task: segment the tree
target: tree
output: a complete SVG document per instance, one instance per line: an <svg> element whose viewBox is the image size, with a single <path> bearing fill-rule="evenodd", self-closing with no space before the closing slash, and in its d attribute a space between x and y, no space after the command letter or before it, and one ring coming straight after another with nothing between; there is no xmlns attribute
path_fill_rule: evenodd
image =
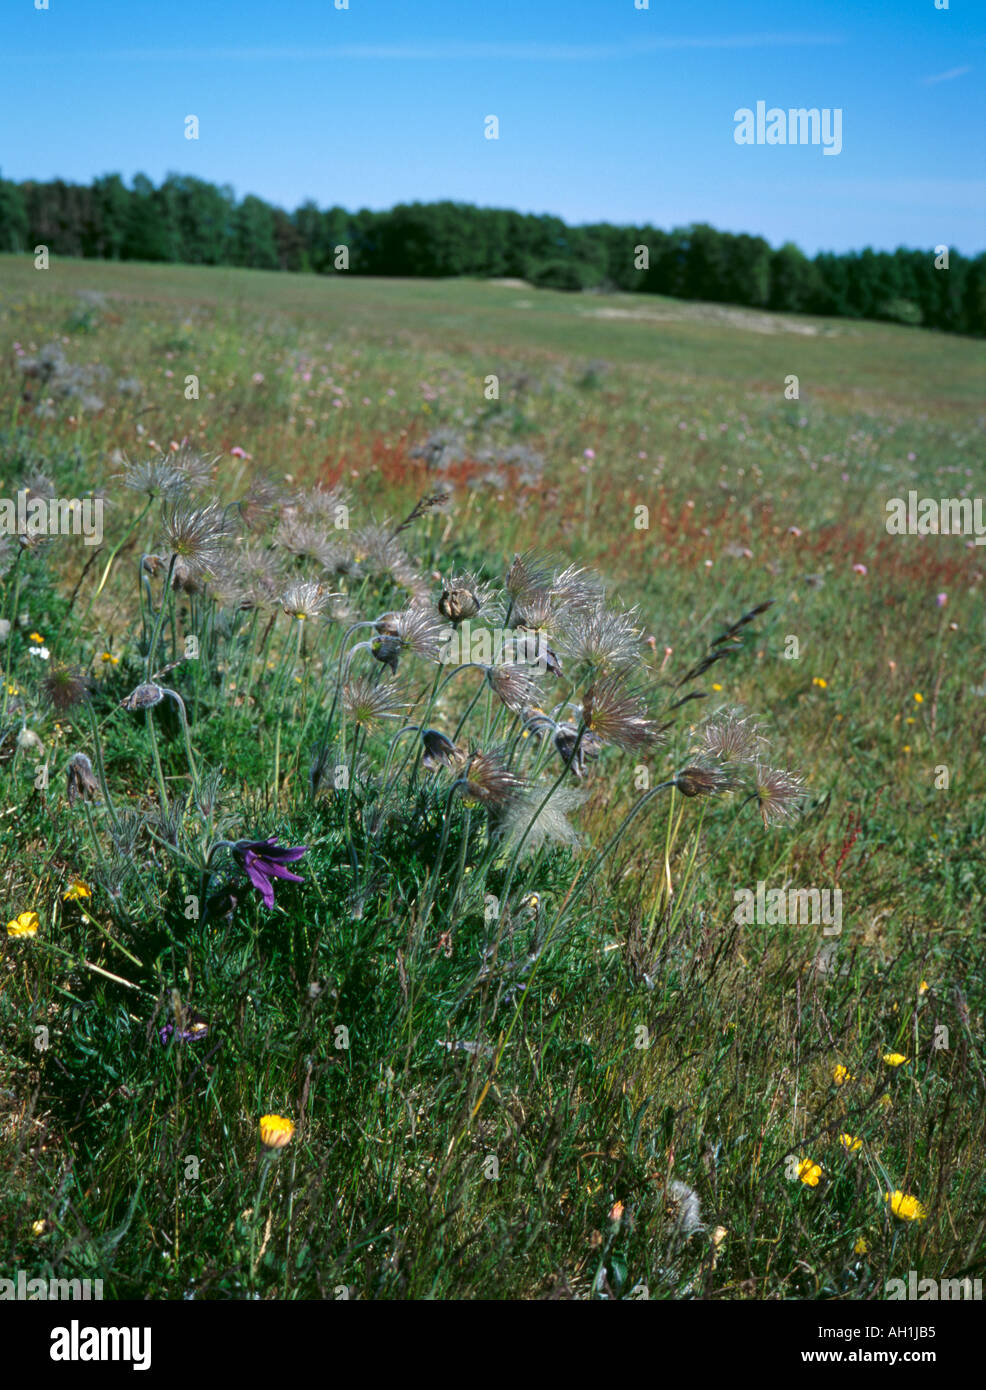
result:
<svg viewBox="0 0 986 1390"><path fill-rule="evenodd" d="M24 197L18 185L0 177L0 252L20 252L27 248L28 228L28 216Z"/></svg>

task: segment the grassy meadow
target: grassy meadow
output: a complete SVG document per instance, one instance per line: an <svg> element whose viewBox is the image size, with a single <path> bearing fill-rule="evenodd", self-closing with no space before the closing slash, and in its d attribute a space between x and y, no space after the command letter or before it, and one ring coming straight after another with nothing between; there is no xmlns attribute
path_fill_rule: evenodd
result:
<svg viewBox="0 0 986 1390"><path fill-rule="evenodd" d="M983 496L984 342L889 325L785 316L639 296L551 293L516 282L399 281L90 262L0 256L0 498L103 498L103 535L0 538L0 884L0 1235L4 1272L103 1280L108 1299L883 1299L888 1279L983 1277L986 1243L983 915L986 911L986 550L968 536L887 534L889 498ZM758 888L841 893L841 932L805 922L737 921L738 895ZM490 646L526 633L551 655L529 669ZM305 851L283 863L259 841Z"/></svg>

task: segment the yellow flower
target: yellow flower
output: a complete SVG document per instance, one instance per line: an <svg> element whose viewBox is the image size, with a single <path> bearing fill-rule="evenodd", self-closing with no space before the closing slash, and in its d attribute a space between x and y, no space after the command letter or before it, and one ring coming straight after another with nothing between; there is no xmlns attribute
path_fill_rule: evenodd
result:
<svg viewBox="0 0 986 1390"><path fill-rule="evenodd" d="M104 662L109 662L115 665L119 663L119 659L120 658L105 650L101 655L101 660Z"/></svg>
<svg viewBox="0 0 986 1390"><path fill-rule="evenodd" d="M864 1238L861 1235L856 1242L853 1248L855 1254L860 1255L866 1254L868 1250L868 1245Z"/></svg>
<svg viewBox="0 0 986 1390"><path fill-rule="evenodd" d="M260 1118L260 1133L261 1141L267 1149L276 1150L281 1149L289 1143L294 1133L294 1124L290 1119L274 1114L268 1114Z"/></svg>
<svg viewBox="0 0 986 1390"><path fill-rule="evenodd" d="M923 695L919 692L915 692L913 697L916 703L923 703Z"/></svg>
<svg viewBox="0 0 986 1390"><path fill-rule="evenodd" d="M812 681L813 685L823 689L827 689L827 682L824 678L814 677Z"/></svg>
<svg viewBox="0 0 986 1390"><path fill-rule="evenodd" d="M19 688L12 683L7 682L6 689L8 695L15 695L19 694Z"/></svg>
<svg viewBox="0 0 986 1390"><path fill-rule="evenodd" d="M907 1062L908 1058L903 1054L896 1052L892 1052L884 1054L882 1059L888 1066L896 1067Z"/></svg>
<svg viewBox="0 0 986 1390"><path fill-rule="evenodd" d="M7 936L16 937L33 938L37 933L39 925L38 913L32 911L23 911L15 918L7 923Z"/></svg>
<svg viewBox="0 0 986 1390"><path fill-rule="evenodd" d="M38 1236L44 1234L46 1227L46 1222L42 1219L38 1219L33 1222L31 1228L33 1235Z"/></svg>
<svg viewBox="0 0 986 1390"><path fill-rule="evenodd" d="M862 1139L846 1133L839 1135L840 1143L847 1152L854 1152L862 1149Z"/></svg>
<svg viewBox="0 0 986 1390"><path fill-rule="evenodd" d="M713 683L711 687L713 691L719 692L723 689L721 684Z"/></svg>
<svg viewBox="0 0 986 1390"><path fill-rule="evenodd" d="M822 1167L809 1158L806 1158L800 1161L798 1169L798 1175L802 1182L813 1187L817 1186L822 1173Z"/></svg>
<svg viewBox="0 0 986 1390"><path fill-rule="evenodd" d="M918 994L923 995L928 992L930 987L926 981L922 980L919 984L918 989Z"/></svg>
<svg viewBox="0 0 986 1390"><path fill-rule="evenodd" d="M29 640L37 644L43 644L44 638L38 632L32 632L29 636Z"/></svg>
<svg viewBox="0 0 986 1390"><path fill-rule="evenodd" d="M68 888L63 894L63 901L73 901L92 897L88 886L82 881L77 879L71 881Z"/></svg>
<svg viewBox="0 0 986 1390"><path fill-rule="evenodd" d="M849 1073L848 1068L841 1064L838 1064L833 1071L833 1080L835 1084L841 1086L847 1082L855 1080L855 1077Z"/></svg>
<svg viewBox="0 0 986 1390"><path fill-rule="evenodd" d="M900 1219L909 1221L926 1219L927 1211L915 1196L902 1193L897 1189L893 1194L886 1192L884 1200L890 1203L893 1214Z"/></svg>

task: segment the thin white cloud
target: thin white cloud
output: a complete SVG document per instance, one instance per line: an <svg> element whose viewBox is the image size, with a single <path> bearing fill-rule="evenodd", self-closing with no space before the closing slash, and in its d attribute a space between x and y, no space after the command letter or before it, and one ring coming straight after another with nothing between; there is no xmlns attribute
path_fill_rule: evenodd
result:
<svg viewBox="0 0 986 1390"><path fill-rule="evenodd" d="M972 70L969 65L954 68L939 74L928 76L922 79L923 84L929 85L952 80L968 73Z"/></svg>
<svg viewBox="0 0 986 1390"><path fill-rule="evenodd" d="M90 55L42 52L29 55L1 55L21 62L28 58L49 61L55 58L88 58L132 62L183 62L187 61L232 62L361 61L460 61L483 60L551 62L595 62L627 59L671 50L736 49L833 46L844 43L843 36L833 35L767 33L716 37L665 36L613 44L579 44L466 42L439 43L431 45L406 44L376 45L349 44L318 48L294 47L112 50Z"/></svg>

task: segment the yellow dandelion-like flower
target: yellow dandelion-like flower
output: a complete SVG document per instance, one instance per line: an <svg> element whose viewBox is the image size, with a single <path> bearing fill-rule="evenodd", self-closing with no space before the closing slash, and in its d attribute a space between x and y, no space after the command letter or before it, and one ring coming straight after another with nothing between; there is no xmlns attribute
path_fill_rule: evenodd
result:
<svg viewBox="0 0 986 1390"><path fill-rule="evenodd" d="M38 1236L43 1235L47 1227L47 1222L43 1219L39 1219L32 1222L31 1230L33 1235Z"/></svg>
<svg viewBox="0 0 986 1390"><path fill-rule="evenodd" d="M29 640L37 644L43 644L44 640L43 636L36 632L29 633Z"/></svg>
<svg viewBox="0 0 986 1390"><path fill-rule="evenodd" d="M812 684L817 687L823 689L827 689L827 682L824 678L818 677L813 677Z"/></svg>
<svg viewBox="0 0 986 1390"><path fill-rule="evenodd" d="M926 994L929 990L930 987L926 981L922 980L919 984L917 992L919 996Z"/></svg>
<svg viewBox="0 0 986 1390"><path fill-rule="evenodd" d="M908 1061L906 1055L896 1052L890 1052L883 1055L882 1060L888 1065L894 1067L900 1066Z"/></svg>
<svg viewBox="0 0 986 1390"><path fill-rule="evenodd" d="M91 891L83 881L77 879L71 881L67 889L62 896L64 901L74 901L91 898Z"/></svg>
<svg viewBox="0 0 986 1390"><path fill-rule="evenodd" d="M840 1145L848 1152L854 1152L862 1149L862 1139L851 1135L847 1133L844 1133L839 1136Z"/></svg>
<svg viewBox="0 0 986 1390"><path fill-rule="evenodd" d="M893 1194L889 1192L885 1193L884 1200L889 1203L893 1213L898 1219L910 1221L926 1219L928 1214L926 1209L913 1195L905 1194L900 1190L896 1190Z"/></svg>
<svg viewBox="0 0 986 1390"><path fill-rule="evenodd" d="M114 665L119 664L119 657L107 651L101 652L101 660L105 663L111 663Z"/></svg>
<svg viewBox="0 0 986 1390"><path fill-rule="evenodd" d="M840 1086L855 1079L846 1066L839 1064L834 1068L833 1075L833 1080L835 1084Z"/></svg>
<svg viewBox="0 0 986 1390"><path fill-rule="evenodd" d="M39 924L38 914L33 911L23 911L15 918L8 922L6 928L8 936L16 938L32 938L37 935Z"/></svg>
<svg viewBox="0 0 986 1390"><path fill-rule="evenodd" d="M290 1119L274 1114L270 1114L260 1117L260 1136L262 1144L270 1150L278 1150L286 1146L290 1141L293 1135L295 1127Z"/></svg>
<svg viewBox="0 0 986 1390"><path fill-rule="evenodd" d="M722 688L721 684L713 683L711 687L713 691L717 692L721 692Z"/></svg>
<svg viewBox="0 0 986 1390"><path fill-rule="evenodd" d="M868 1251L868 1245L865 1239L861 1235L854 1245L853 1250L856 1255L865 1255Z"/></svg>
<svg viewBox="0 0 986 1390"><path fill-rule="evenodd" d="M920 692L915 692L913 697L915 702L919 704L923 703L924 697Z"/></svg>
<svg viewBox="0 0 986 1390"><path fill-rule="evenodd" d="M822 1173L822 1168L810 1158L806 1158L800 1161L797 1172L798 1176L803 1183L813 1187L817 1186Z"/></svg>

